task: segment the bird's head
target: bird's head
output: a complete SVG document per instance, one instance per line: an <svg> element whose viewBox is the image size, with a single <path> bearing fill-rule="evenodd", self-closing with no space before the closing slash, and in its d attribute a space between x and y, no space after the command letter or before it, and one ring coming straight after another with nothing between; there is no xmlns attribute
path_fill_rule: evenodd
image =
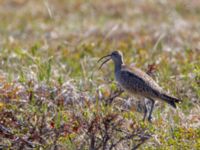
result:
<svg viewBox="0 0 200 150"><path fill-rule="evenodd" d="M101 65L99 68L100 70L102 66L107 62L112 59L116 65L120 65L123 64L123 56L121 52L119 51L114 51L110 54L102 57L97 61L99 62L105 58L107 58Z"/></svg>

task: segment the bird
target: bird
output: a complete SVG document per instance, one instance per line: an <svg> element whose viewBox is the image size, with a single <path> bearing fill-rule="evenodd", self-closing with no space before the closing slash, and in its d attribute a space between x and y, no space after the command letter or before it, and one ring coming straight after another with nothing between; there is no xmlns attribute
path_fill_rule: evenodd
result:
<svg viewBox="0 0 200 150"><path fill-rule="evenodd" d="M123 55L121 51L116 50L114 51L108 55L102 57L97 61L101 63L101 60L106 59L107 60L103 61L99 68L100 70L104 64L111 60L114 62L114 69L115 79L122 89L128 93L132 94L133 95L149 99L151 101L151 105L148 117L148 121L152 123L152 113L154 109L155 101L162 101L167 103L174 108L176 108L176 103L182 102L181 101L181 100L168 94L157 84L155 80L145 72L138 68L134 67L130 69L124 64ZM147 115L147 110L146 105L144 111L143 121L146 119Z"/></svg>

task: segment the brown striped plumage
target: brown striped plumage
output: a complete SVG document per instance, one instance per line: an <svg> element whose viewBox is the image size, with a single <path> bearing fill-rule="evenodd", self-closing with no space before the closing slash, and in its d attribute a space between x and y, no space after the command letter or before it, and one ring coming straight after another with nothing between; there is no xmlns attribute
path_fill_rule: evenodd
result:
<svg viewBox="0 0 200 150"><path fill-rule="evenodd" d="M130 70L124 65L122 53L119 51L114 51L109 55L102 57L99 61L103 59L104 58L109 58L104 61L100 67L101 68L103 64L107 62L108 60L112 59L115 65L115 76L116 80L124 90L131 94L140 96L148 98L152 103L150 112L148 118L149 121L151 121L151 116L154 106L154 100L159 100L167 102L169 104L175 108L176 108L176 104L174 104L180 101L180 100L174 97L170 96L164 92L160 86L147 74L141 70L135 67ZM142 119L145 119L147 112L147 110L145 110L144 118Z"/></svg>

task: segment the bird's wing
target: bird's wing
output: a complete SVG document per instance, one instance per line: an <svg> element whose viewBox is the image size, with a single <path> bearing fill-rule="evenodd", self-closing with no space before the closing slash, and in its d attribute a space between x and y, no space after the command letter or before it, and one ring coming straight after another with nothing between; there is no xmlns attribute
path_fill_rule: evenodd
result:
<svg viewBox="0 0 200 150"><path fill-rule="evenodd" d="M121 72L122 74L126 74L125 76L130 79L130 82L138 81L138 84L142 84L140 85L149 89L147 89L145 90L152 89L154 91L156 91L160 93L163 93L163 91L161 87L147 74L143 71L135 67L132 67L131 70L125 66L123 66ZM132 80L131 78L132 76Z"/></svg>

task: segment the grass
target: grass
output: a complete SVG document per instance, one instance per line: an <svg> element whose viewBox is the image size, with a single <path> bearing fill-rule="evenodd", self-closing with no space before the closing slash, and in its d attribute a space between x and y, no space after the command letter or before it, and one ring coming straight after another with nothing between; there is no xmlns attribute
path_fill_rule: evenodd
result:
<svg viewBox="0 0 200 150"><path fill-rule="evenodd" d="M148 1L138 2L132 1L112 0L108 2L84 0L57 1L53 0L45 1L34 1L16 0L10 1L2 0L0 4L0 32L2 36L0 44L0 58L1 62L0 69L0 148L5 149L105 149L197 149L200 145L200 75L199 24L199 2L195 0L191 1L189 6L187 1ZM158 102L153 113L154 119L153 123L142 122L142 114L141 103L135 98L130 99L130 96L125 93L120 95L120 91L114 80L113 64L109 63L99 70L97 60L101 57L116 49L120 49L124 53L125 61L130 67L134 65L146 71L152 68L152 77L167 91L183 100L176 111L165 104Z"/></svg>

